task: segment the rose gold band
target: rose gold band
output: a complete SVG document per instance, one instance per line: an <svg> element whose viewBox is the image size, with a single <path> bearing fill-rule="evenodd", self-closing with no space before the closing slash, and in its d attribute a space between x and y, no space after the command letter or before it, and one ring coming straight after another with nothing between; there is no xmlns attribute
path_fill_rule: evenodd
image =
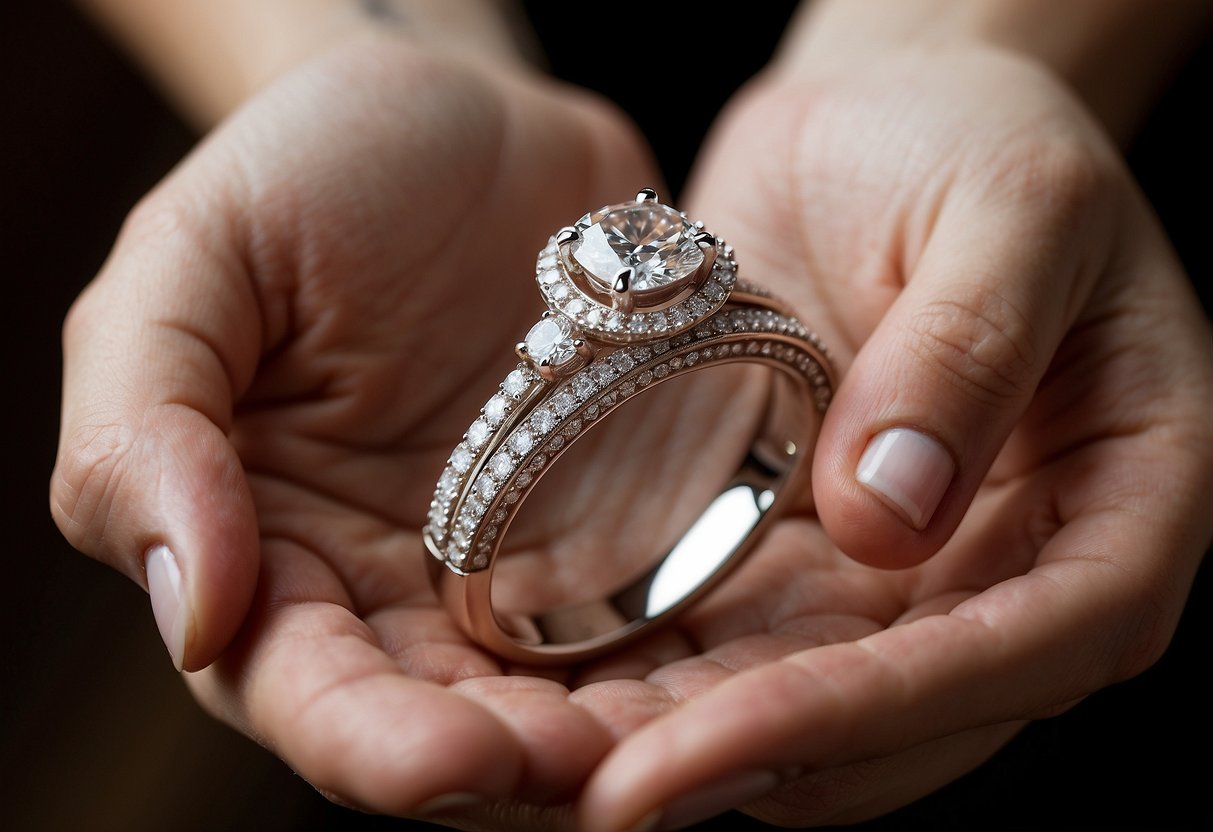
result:
<svg viewBox="0 0 1213 832"><path fill-rule="evenodd" d="M807 464L835 380L821 341L762 289L736 281L730 249L722 248L722 256L708 261L712 278L680 296L692 318L680 322L668 301L660 315L634 306L612 335L576 342L592 296L573 291L559 292L567 307L554 306L547 316L564 315L533 337L536 350L554 350L558 338L575 338L564 348L564 372L551 370L520 349L524 359L499 386L454 452L437 485L424 537L436 590L449 613L473 639L507 660L534 665L567 664L600 655L633 640L697 600L743 558L792 496L807 490ZM498 552L518 511L538 482L573 444L625 402L669 380L707 368L740 362L762 364L774 371L767 413L737 470L687 532L640 578L603 599L532 616L493 609L491 589ZM539 281L552 308L551 288L567 278L568 267L552 266L557 239L541 253ZM609 310L595 321L608 327Z"/></svg>

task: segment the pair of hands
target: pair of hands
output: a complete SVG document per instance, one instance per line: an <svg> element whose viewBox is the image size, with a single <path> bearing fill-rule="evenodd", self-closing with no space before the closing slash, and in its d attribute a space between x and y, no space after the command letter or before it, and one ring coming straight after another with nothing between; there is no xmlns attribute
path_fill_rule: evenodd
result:
<svg viewBox="0 0 1213 832"><path fill-rule="evenodd" d="M740 804L767 821L796 824L863 819L903 805L981 763L1030 719L1057 713L1100 687L1143 670L1165 649L1213 526L1202 500L1213 482L1213 431L1202 409L1213 396L1209 330L1168 246L1110 144L1061 85L1033 65L996 52L902 55L813 76L772 73L750 86L722 117L682 208L735 245L744 272L782 297L829 343L844 379L823 428L812 473L818 515L783 519L727 582L669 629L619 655L561 674L527 675L478 650L447 619L428 586L419 534L434 480L470 415L512 362L509 347L541 311L526 276L546 235L584 212L660 180L634 129L589 96L519 72L494 73L385 38L337 50L282 79L218 129L133 213L105 267L67 320L64 417L51 506L72 543L152 588L158 623L193 692L210 712L266 745L329 797L376 812L442 817L455 825L611 830L654 819L673 826ZM895 424L927 429L954 455L957 475L926 529L912 530L853 478L870 437Z"/></svg>

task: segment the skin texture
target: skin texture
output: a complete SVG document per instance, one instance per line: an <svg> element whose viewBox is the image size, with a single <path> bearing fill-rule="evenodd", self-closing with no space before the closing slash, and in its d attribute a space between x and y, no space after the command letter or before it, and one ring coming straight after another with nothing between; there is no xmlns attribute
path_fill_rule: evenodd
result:
<svg viewBox="0 0 1213 832"><path fill-rule="evenodd" d="M70 541L143 583L143 553L162 542L176 553L191 608L183 658L191 687L206 708L269 748L332 799L372 811L416 816L438 797L474 793L481 805L440 811L443 820L467 828L626 829L677 798L751 769L775 772L785 784L746 808L763 819L792 824L853 820L893 809L977 766L1029 719L1059 712L1096 689L1144 670L1164 649L1211 531L1201 498L1213 483L1213 434L1202 408L1213 396L1210 333L1158 228L1101 132L1053 77L1000 51L894 55L844 76L770 76L752 86L721 119L685 208L736 246L744 273L783 295L830 343L845 379L824 428L813 472L816 507L785 518L730 579L668 631L595 665L540 674L503 666L464 640L436 604L424 572L419 530L434 480L462 429L513 361L509 349L540 311L525 276L548 233L589 210L658 180L632 129L602 104L528 76L486 73L414 47L370 38L303 67L258 96L205 142L132 216L102 273L73 309L67 324L64 422L51 506ZM926 530L916 534L851 478L868 438L894 423L926 429L953 453L960 473ZM537 526L521 543L521 568L581 567L557 548L565 528ZM725 385L707 375L681 400L648 405L670 414ZM697 442L736 442L727 420L704 418ZM608 519L630 508L621 500L602 507ZM610 458L610 437L588 452ZM457 345L456 325L479 334ZM619 478L643 483L643 465ZM661 452L659 431L641 448Z"/></svg>
<svg viewBox="0 0 1213 832"><path fill-rule="evenodd" d="M792 825L852 821L888 811L957 777L1002 746L1025 720L1059 713L1092 691L1149 667L1168 642L1211 531L1203 497L1213 480L1213 436L1204 407L1213 391L1210 331L1171 251L1107 139L1055 77L1001 50L971 48L942 54L908 49L839 74L774 74L751 87L723 118L700 166L688 209L749 254L745 265L796 306L833 346L845 375L817 446L813 482L820 520L789 521L741 576L687 621L704 654L653 671L647 680L683 706L662 713L621 741L595 773L579 806L585 829L622 829L676 797L750 770L775 771L787 784L746 808L761 819ZM941 440L958 464L957 476L928 527L918 534L852 478L868 438L895 424L915 427ZM745 581L764 579L765 621L745 624ZM863 570L833 547L860 561L901 571Z"/></svg>

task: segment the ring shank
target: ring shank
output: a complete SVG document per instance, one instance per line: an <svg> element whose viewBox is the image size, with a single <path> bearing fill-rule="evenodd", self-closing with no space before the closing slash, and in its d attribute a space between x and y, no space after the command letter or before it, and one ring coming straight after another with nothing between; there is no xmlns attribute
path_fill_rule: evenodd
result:
<svg viewBox="0 0 1213 832"><path fill-rule="evenodd" d="M532 665L568 664L615 650L695 602L725 576L761 538L769 524L793 501L800 505L808 492L808 465L801 464L810 456L831 385L826 361L816 346L771 318L766 327L717 329L685 342L664 355L667 374L649 384L691 371L731 363L765 364L773 369L765 411L735 472L686 531L642 576L605 598L530 615L494 609L490 600L496 555L510 520L506 520L497 535L485 568L465 572L431 559L432 575L445 607L465 630L491 651L509 660ZM768 305L740 307L751 319ZM693 352L698 358L692 368L686 360Z"/></svg>

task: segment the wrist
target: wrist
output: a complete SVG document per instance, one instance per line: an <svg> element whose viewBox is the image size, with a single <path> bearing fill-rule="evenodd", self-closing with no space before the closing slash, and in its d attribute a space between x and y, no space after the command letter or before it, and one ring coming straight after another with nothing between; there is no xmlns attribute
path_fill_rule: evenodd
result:
<svg viewBox="0 0 1213 832"><path fill-rule="evenodd" d="M1202 0L1177 0L1162 4L1144 0L965 0L820 0L803 9L783 44L773 68L776 77L815 77L881 60L886 54L911 51L943 56L956 51L991 50L1010 52L1040 65L1073 89L1117 140L1129 139L1162 87L1213 24L1213 6Z"/></svg>
<svg viewBox="0 0 1213 832"><path fill-rule="evenodd" d="M208 128L273 79L309 59L354 40L378 37L393 38L497 67L522 66L538 52L521 12L511 0L462 0L458 3L430 0L185 0L169 3L154 0L80 0L145 67L188 119L201 128Z"/></svg>

